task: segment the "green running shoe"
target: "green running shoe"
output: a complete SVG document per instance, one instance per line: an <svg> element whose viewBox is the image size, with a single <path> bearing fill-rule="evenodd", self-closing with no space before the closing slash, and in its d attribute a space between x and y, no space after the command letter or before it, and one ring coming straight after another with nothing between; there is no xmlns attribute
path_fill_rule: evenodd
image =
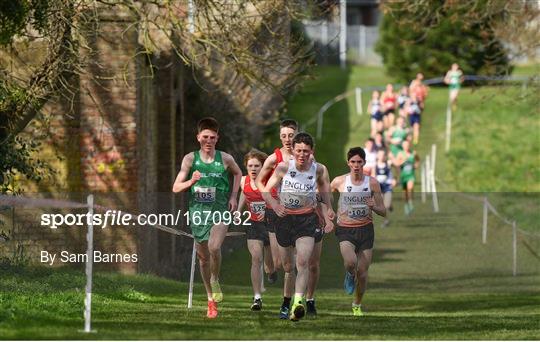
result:
<svg viewBox="0 0 540 342"><path fill-rule="evenodd" d="M295 297L293 305L292 304L290 319L292 321L297 321L299 320L305 316L305 308L304 301L302 297L299 298Z"/></svg>
<svg viewBox="0 0 540 342"><path fill-rule="evenodd" d="M352 308L353 316L360 317L360 316L364 316L364 313L363 313L360 305L356 306L353 304Z"/></svg>

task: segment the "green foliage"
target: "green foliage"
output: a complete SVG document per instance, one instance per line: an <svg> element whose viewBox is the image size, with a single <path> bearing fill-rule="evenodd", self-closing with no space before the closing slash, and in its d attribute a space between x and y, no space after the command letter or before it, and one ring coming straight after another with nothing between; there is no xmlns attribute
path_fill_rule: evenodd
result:
<svg viewBox="0 0 540 342"><path fill-rule="evenodd" d="M49 0L9 0L9 1L0 1L0 45L9 45L15 36L22 33L27 26L29 24L41 34L46 27L49 7Z"/></svg>
<svg viewBox="0 0 540 342"><path fill-rule="evenodd" d="M20 193L22 189L17 186L16 178L19 173L30 180L38 182L50 175L55 173L48 164L36 157L40 145L39 141L33 138L22 135L18 135L13 139L3 142L0 146L0 193ZM17 112L17 108L26 104L33 105L36 100L31 98L25 90L4 80L0 80L0 142L7 138L9 127L9 122Z"/></svg>
<svg viewBox="0 0 540 342"><path fill-rule="evenodd" d="M0 193L19 193L23 190L18 186L16 181L19 174L25 177L29 180L39 182L44 178L53 175L55 172L47 163L34 157L38 152L40 145L38 141L18 135L14 140L6 142L0 145Z"/></svg>
<svg viewBox="0 0 540 342"><path fill-rule="evenodd" d="M465 74L490 75L498 75L510 73L511 69L506 51L491 29L493 22L503 19L496 16L482 16L488 5L471 1L460 7L452 6L445 6L443 2L431 2L434 9L430 9L432 13L437 13L439 17L428 20L421 17L426 15L425 9L420 6L411 6L409 2L392 2L384 5L388 7L387 14L383 16L380 28L380 38L376 49L382 56L388 74L402 81L410 81L417 72L423 72L427 78L440 77L444 75L452 63L457 62ZM462 11L467 11L467 15L472 16L476 10L479 16L483 20L471 21L459 19L465 15Z"/></svg>

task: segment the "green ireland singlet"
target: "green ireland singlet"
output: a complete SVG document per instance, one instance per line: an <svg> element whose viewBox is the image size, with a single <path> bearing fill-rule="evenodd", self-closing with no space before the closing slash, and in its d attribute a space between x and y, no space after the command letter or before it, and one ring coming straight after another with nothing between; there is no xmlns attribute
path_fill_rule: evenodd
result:
<svg viewBox="0 0 540 342"><path fill-rule="evenodd" d="M408 134L407 130L401 128L397 128L399 129L394 130L391 137L392 139L397 138L401 139L399 144L390 144L390 149L393 155L396 156L401 150L402 152L402 143L406 138Z"/></svg>
<svg viewBox="0 0 540 342"><path fill-rule="evenodd" d="M414 170L414 166L415 160L414 153L411 152L409 156L407 157L405 161L401 166L400 178L400 182L404 185L408 182L412 180L414 183L415 177ZM400 153L404 153L406 152L402 152Z"/></svg>
<svg viewBox="0 0 540 342"><path fill-rule="evenodd" d="M458 70L459 71L450 71L450 75L449 76L450 80L449 87L450 90L457 89L459 90L461 85L460 83L460 79L462 75L462 72Z"/></svg>
<svg viewBox="0 0 540 342"><path fill-rule="evenodd" d="M222 213L228 210L228 201L230 188L228 174L223 163L221 151L215 150L214 162L206 163L201 159L199 151L194 151L194 157L189 176L190 180L195 171L201 172L201 178L190 189L189 205L190 219L190 226L194 237L197 242L207 241L209 238L210 230L215 223L222 222L223 215L213 215L214 211Z"/></svg>

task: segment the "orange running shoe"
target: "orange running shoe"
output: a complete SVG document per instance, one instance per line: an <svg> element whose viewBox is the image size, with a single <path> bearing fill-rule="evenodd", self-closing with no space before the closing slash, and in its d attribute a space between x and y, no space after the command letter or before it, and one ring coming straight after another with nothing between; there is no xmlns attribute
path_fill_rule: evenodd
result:
<svg viewBox="0 0 540 342"><path fill-rule="evenodd" d="M208 302L207 317L211 319L216 318L218 314L217 307L217 302L213 300L209 301Z"/></svg>

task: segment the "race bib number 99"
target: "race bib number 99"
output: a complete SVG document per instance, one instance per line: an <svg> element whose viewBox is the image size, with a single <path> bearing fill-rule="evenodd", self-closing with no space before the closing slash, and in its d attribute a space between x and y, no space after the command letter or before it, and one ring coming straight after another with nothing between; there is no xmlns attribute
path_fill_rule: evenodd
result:
<svg viewBox="0 0 540 342"><path fill-rule="evenodd" d="M369 207L366 205L356 205L358 206L353 206L348 209L347 213L349 218L354 219L358 219L367 217L369 213Z"/></svg>
<svg viewBox="0 0 540 342"><path fill-rule="evenodd" d="M205 203L211 203L215 202L216 198L216 188L214 187L194 187L194 197L196 202Z"/></svg>
<svg viewBox="0 0 540 342"><path fill-rule="evenodd" d="M305 207L306 200L305 196L299 195L298 194L282 192L280 195L281 202L283 206L289 209L297 209Z"/></svg>

